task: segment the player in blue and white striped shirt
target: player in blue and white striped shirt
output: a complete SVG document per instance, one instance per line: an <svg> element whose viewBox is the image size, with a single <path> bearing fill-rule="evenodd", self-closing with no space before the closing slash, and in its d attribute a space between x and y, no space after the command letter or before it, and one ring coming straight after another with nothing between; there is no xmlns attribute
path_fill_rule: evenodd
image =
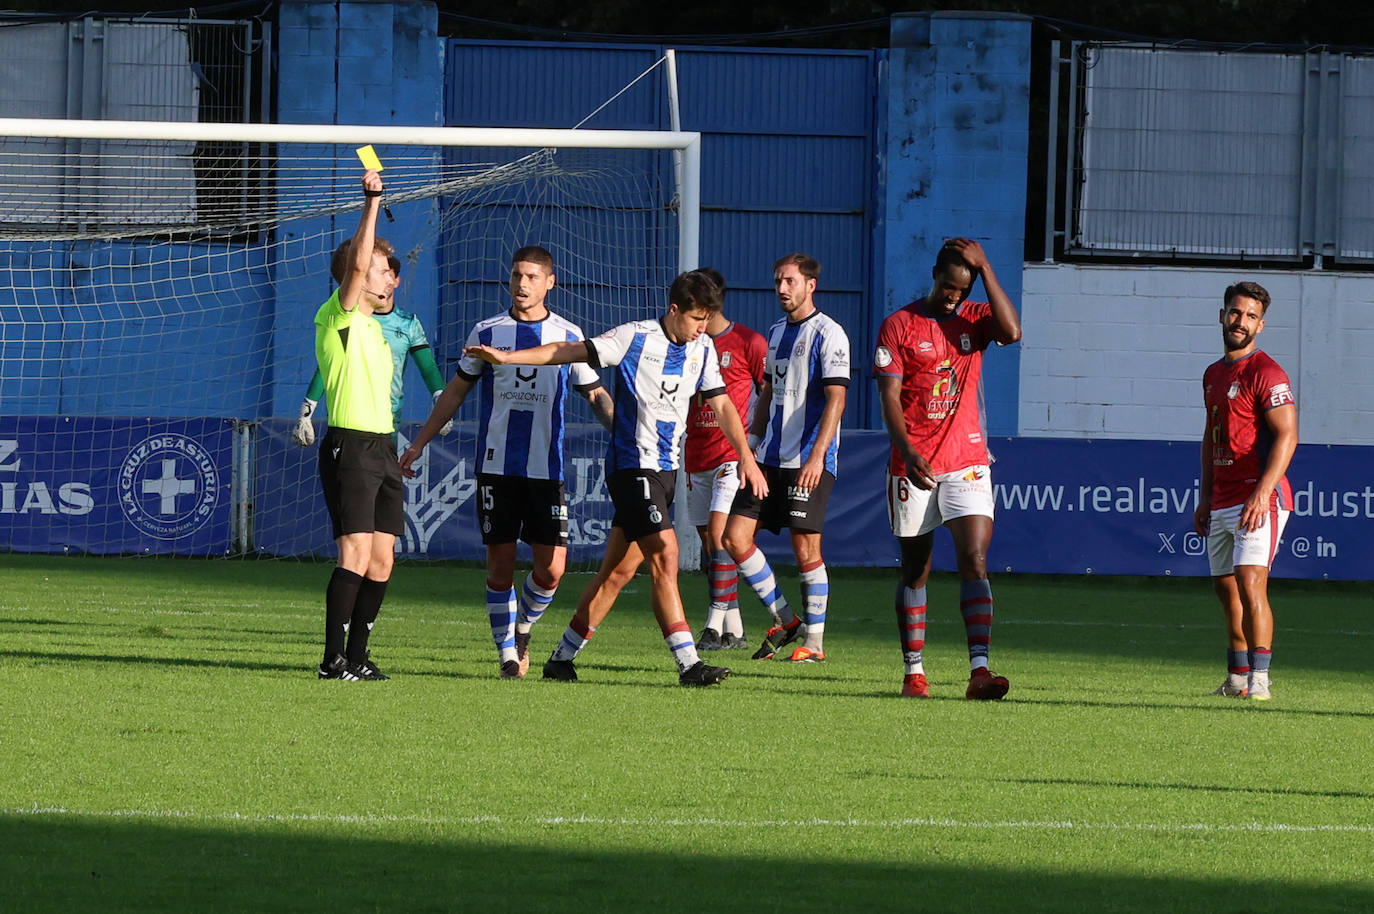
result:
<svg viewBox="0 0 1374 914"><path fill-rule="evenodd" d="M753 659L769 659L784 646L804 634L806 640L785 659L796 662L824 662L823 636L828 603L828 577L821 553L821 537L828 499L836 478L840 419L844 410L850 375L849 341L843 327L815 307L814 296L821 264L805 254L790 254L774 264L775 287L784 316L767 332L768 346L764 385L752 421L750 441L769 484L769 495L763 499L741 489L733 502L724 537L726 549L738 563L739 574L747 580L775 620ZM806 619L797 619L783 595L765 555L754 544L759 526L774 532L788 527L800 574Z"/></svg>
<svg viewBox="0 0 1374 914"><path fill-rule="evenodd" d="M477 513L487 554L487 606L493 639L499 651L501 678L522 678L527 671L530 631L551 603L565 569L568 532L563 455L566 404L569 386L587 398L601 423L610 428L612 405L596 371L584 364L544 367L494 366L474 357L463 357L456 374L438 398L429 419L400 461L404 472L413 476L411 465L476 386L480 385L477 448L478 492ZM540 246L527 246L514 253L510 278L511 310L478 323L467 337L467 345L507 352L532 349L551 343L583 341L582 331L574 324L550 312L544 301L556 282L551 254ZM514 583L518 539L529 543L535 562L517 598Z"/></svg>
<svg viewBox="0 0 1374 914"><path fill-rule="evenodd" d="M678 544L669 513L690 403L698 392L717 411L723 433L741 454L740 475L744 485L764 496L768 486L748 449L743 425L725 390L714 348L704 330L712 314L721 308L720 288L706 276L695 271L679 275L670 288L668 311L662 319L629 322L589 341L556 343L510 353L486 346L471 347L465 354L498 365L548 365L581 362L617 368L614 421L607 463L607 485L615 510L601 569L585 590L561 643L544 666L544 678L576 681L573 661L611 609L618 595L647 559L652 577L652 606L666 642L678 666L681 685L713 685L728 676L729 669L708 666L699 659L677 586Z"/></svg>

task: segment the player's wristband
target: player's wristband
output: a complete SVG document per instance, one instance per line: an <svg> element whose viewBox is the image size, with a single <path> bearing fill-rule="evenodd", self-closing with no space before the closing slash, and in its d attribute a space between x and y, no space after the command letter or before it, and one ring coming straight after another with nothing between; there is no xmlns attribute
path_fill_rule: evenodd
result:
<svg viewBox="0 0 1374 914"><path fill-rule="evenodd" d="M373 190L364 188L364 194L366 198L378 197L383 196L384 190Z"/></svg>

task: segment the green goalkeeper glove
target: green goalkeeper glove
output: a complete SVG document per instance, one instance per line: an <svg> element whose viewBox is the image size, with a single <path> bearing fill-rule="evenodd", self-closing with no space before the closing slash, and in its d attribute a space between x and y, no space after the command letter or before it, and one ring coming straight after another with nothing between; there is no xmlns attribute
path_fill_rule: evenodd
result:
<svg viewBox="0 0 1374 914"><path fill-rule="evenodd" d="M438 436L446 436L452 431L454 422L453 416L439 429ZM433 392L433 402L437 405L439 399L443 392L442 389Z"/></svg>
<svg viewBox="0 0 1374 914"><path fill-rule="evenodd" d="M302 447L308 447L314 444L316 439L315 430L311 418L318 404L317 400L306 397L301 405L298 422L292 434L293 442Z"/></svg>

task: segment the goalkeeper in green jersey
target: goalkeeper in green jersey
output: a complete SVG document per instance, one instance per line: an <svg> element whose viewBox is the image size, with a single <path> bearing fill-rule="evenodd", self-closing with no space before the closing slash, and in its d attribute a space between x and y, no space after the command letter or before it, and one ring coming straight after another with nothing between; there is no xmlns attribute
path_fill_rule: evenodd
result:
<svg viewBox="0 0 1374 914"><path fill-rule="evenodd" d="M420 320L412 313L395 306L395 291L383 301L373 315L381 326L393 355L394 368L390 392L394 427L399 430L404 399L404 381L405 363L408 356L414 361L432 398L437 401L445 386ZM303 447L314 444L316 436L312 418L325 389L323 378L317 366L301 406L298 422L292 436L295 443ZM395 276L397 289L400 284L400 259L390 253L388 263ZM451 418L438 432L446 436L452 429L453 422Z"/></svg>

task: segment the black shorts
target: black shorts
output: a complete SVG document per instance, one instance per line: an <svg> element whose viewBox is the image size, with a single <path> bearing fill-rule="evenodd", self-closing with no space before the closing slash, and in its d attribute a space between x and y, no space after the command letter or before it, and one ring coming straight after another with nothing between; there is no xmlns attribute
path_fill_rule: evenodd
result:
<svg viewBox="0 0 1374 914"><path fill-rule="evenodd" d="M647 535L674 527L669 509L674 497L677 472L641 469L628 469L612 472L605 482L614 507L613 526L622 528L627 540L633 542Z"/></svg>
<svg viewBox="0 0 1374 914"><path fill-rule="evenodd" d="M384 532L400 537L405 535L404 485L393 436L330 427L319 447L319 471L324 497L331 519L334 539L353 533Z"/></svg>
<svg viewBox="0 0 1374 914"><path fill-rule="evenodd" d="M768 484L768 495L761 500L746 486L741 486L731 506L730 514L757 519L761 527L775 533L786 527L798 532L820 533L823 529L829 497L835 482L835 476L828 471L823 471L818 484L808 493L797 488L795 483L800 469L759 466Z"/></svg>
<svg viewBox="0 0 1374 914"><path fill-rule="evenodd" d="M484 545L508 544L521 540L529 544L566 547L568 543L568 513L563 482L556 480L547 480L479 473L476 503L479 525Z"/></svg>

